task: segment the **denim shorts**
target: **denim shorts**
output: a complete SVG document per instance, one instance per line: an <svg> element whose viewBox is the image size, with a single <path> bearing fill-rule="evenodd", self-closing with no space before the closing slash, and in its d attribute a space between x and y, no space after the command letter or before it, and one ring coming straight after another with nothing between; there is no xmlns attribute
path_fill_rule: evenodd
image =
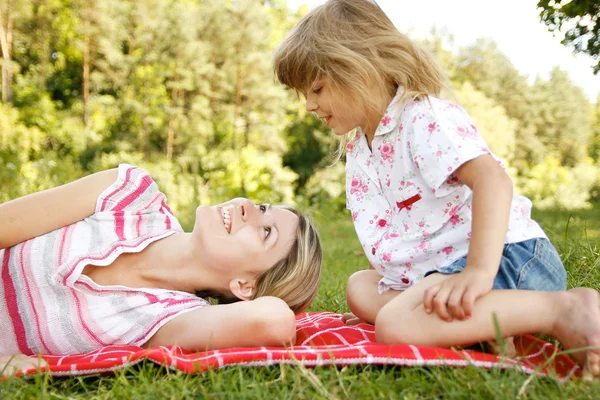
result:
<svg viewBox="0 0 600 400"><path fill-rule="evenodd" d="M512 289L546 291L561 291L566 289L566 272L559 255L550 241L544 238L535 238L520 242L505 244L498 272L495 279L493 289ZM465 268L467 256L464 256L451 264L440 268L436 271L445 274L452 274L460 272Z"/></svg>

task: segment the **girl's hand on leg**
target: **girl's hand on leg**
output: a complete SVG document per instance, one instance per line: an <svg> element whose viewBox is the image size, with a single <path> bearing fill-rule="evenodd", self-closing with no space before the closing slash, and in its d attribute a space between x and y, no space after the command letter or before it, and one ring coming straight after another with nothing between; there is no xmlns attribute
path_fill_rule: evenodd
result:
<svg viewBox="0 0 600 400"><path fill-rule="evenodd" d="M472 314L474 304L475 300L492 290L495 276L483 269L473 268L467 267L461 272L427 289L424 294L423 302L424 308L427 313L436 312L440 318L449 322L454 318L461 320L469 318Z"/></svg>

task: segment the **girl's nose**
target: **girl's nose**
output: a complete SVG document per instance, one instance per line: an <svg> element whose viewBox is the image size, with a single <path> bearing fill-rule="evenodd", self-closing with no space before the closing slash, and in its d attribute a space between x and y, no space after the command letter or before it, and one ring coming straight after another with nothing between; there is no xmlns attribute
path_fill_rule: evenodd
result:
<svg viewBox="0 0 600 400"><path fill-rule="evenodd" d="M317 110L318 109L318 105L316 101L314 96L310 93L308 93L306 99L306 111L309 112L313 112Z"/></svg>

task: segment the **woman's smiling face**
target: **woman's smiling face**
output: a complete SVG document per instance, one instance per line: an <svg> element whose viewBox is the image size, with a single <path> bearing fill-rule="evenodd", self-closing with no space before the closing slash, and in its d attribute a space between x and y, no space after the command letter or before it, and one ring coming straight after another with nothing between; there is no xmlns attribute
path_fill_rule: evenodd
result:
<svg viewBox="0 0 600 400"><path fill-rule="evenodd" d="M299 218L293 212L267 204L255 204L246 198L237 198L215 206L200 206L197 210L193 235L197 238L203 263L208 267L233 273L242 272L259 274L267 270L288 254L295 239Z"/></svg>

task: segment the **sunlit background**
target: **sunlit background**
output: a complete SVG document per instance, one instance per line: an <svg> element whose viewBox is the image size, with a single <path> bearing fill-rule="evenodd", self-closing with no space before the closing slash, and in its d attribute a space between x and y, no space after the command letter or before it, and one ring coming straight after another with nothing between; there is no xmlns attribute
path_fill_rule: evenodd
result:
<svg viewBox="0 0 600 400"><path fill-rule="evenodd" d="M242 195L258 201L282 202L323 209L344 210L344 161L331 166L337 141L321 122L305 112L301 100L274 80L271 68L272 51L298 18L323 1L247 0L210 1L170 0L26 0L16 1L0 0L2 31L2 101L0 105L0 202L60 184L124 162L145 167L156 179L182 223L189 228L195 207ZM517 190L531 198L538 209L590 209L600 197L600 107L598 103L600 76L592 74L595 61L586 54L573 55L572 49L561 44L561 32L551 34L541 21L535 1L403 1L381 0L377 2L399 28L434 53L449 74L455 100L468 110L491 147L506 163Z"/></svg>

